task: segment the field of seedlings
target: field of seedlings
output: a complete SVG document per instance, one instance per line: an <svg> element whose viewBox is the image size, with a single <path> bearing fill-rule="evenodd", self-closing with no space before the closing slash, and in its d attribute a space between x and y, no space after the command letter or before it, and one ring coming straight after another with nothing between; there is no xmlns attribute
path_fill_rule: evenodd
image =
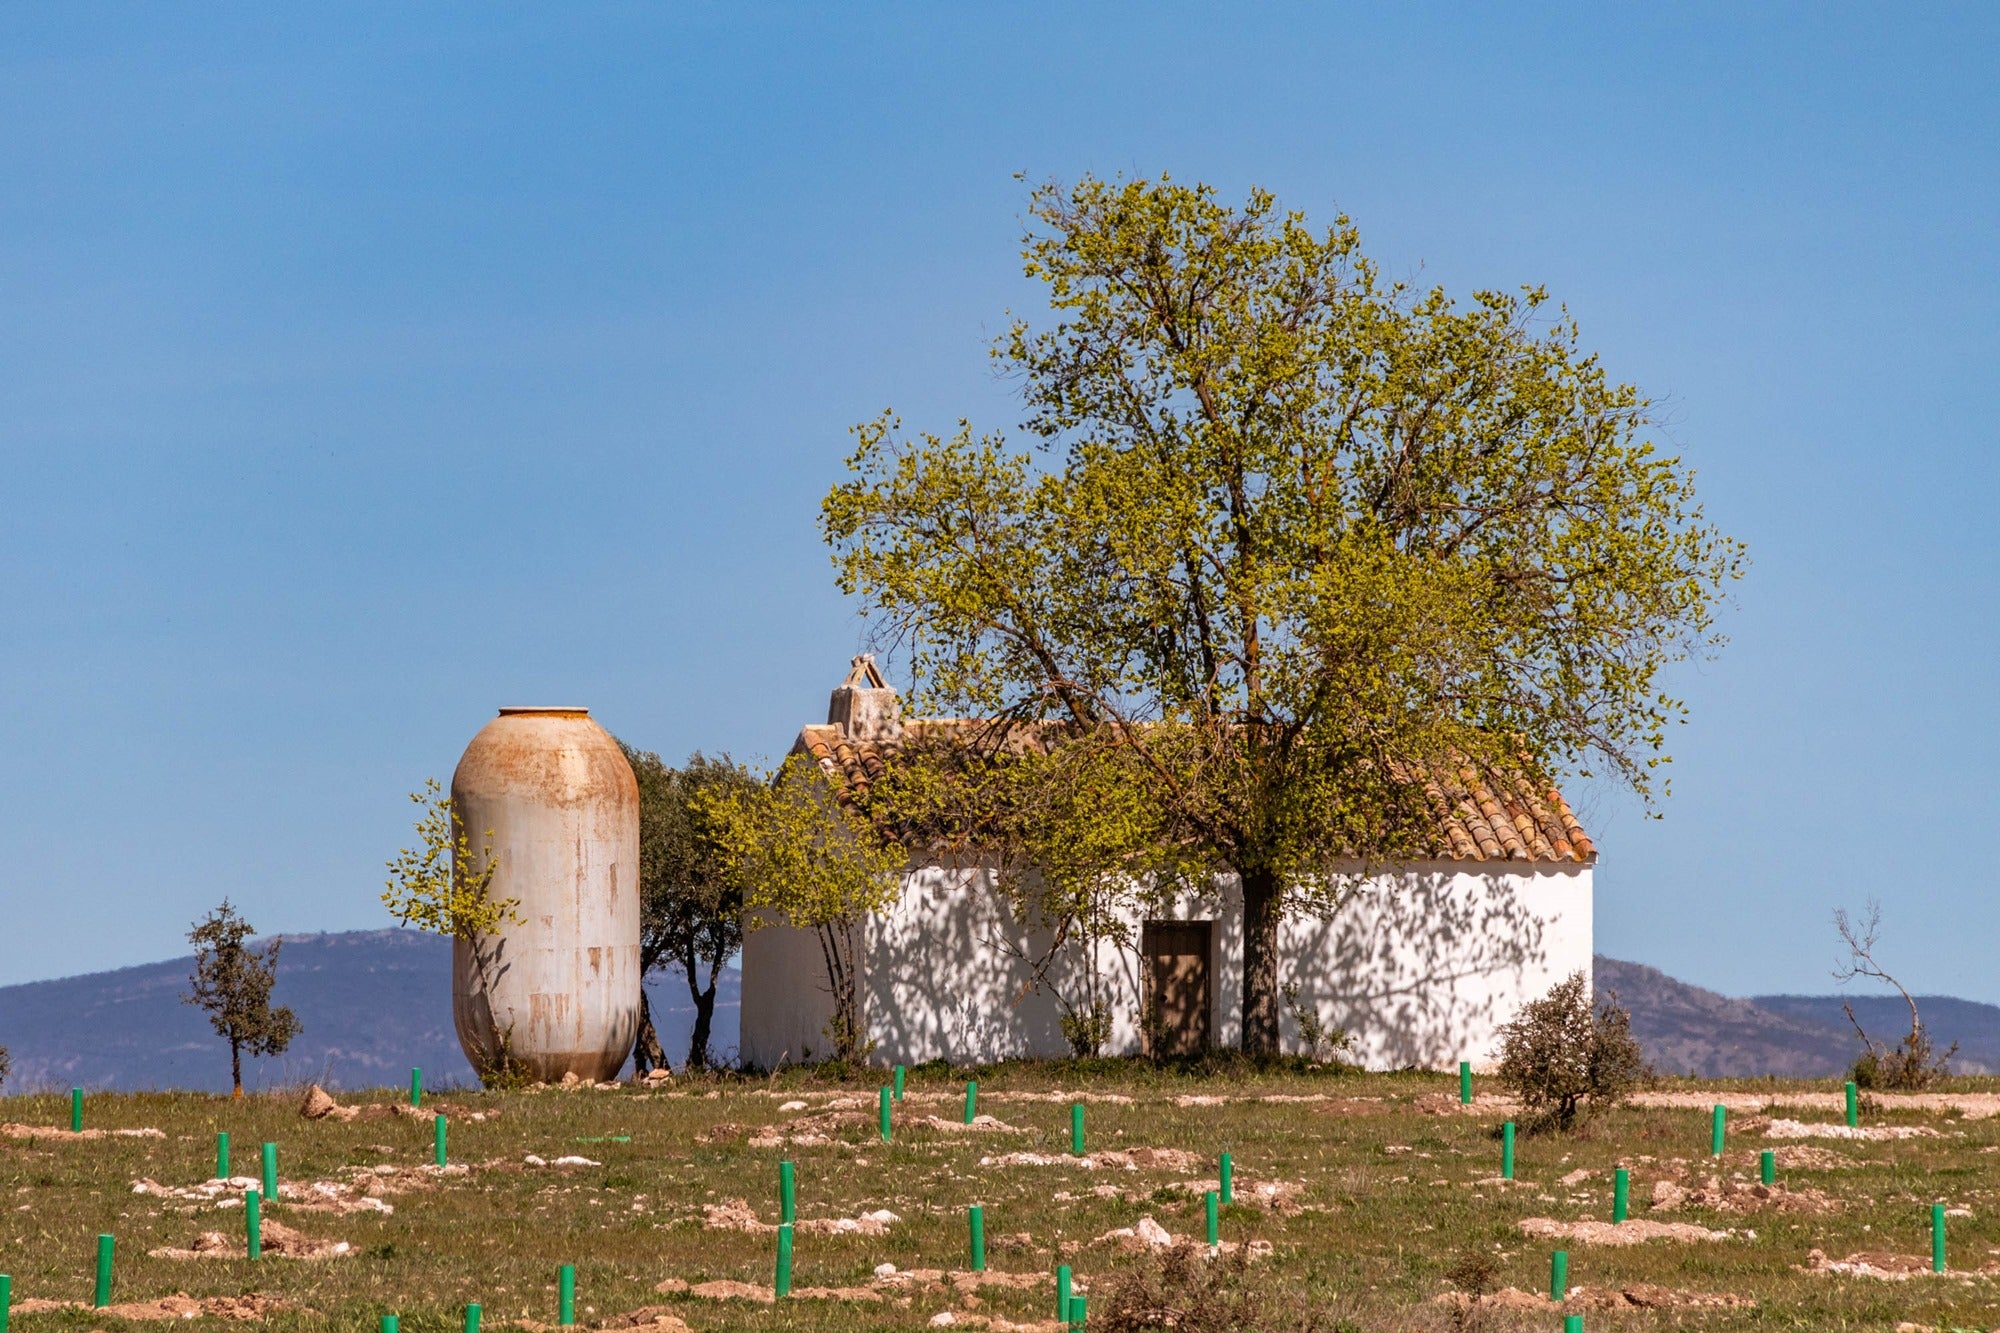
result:
<svg viewBox="0 0 2000 1333"><path fill-rule="evenodd" d="M1398 1330L1619 1329L1985 1329L2000 1322L2000 1083L1960 1080L1927 1097L1862 1096L1851 1128L1839 1084L1668 1084L1564 1137L1525 1135L1504 1131L1520 1110L1481 1085L1467 1105L1454 1077L1162 1069L1109 1063L910 1070L900 1099L875 1081L783 1074L503 1093L383 1091L302 1105L302 1090L241 1100L187 1094L87 1095L75 1133L69 1096L0 1097L0 1269L11 1281L10 1333L113 1329L144 1319L258 1320L276 1329L462 1330L472 1303L481 1328L708 1330L1058 1329L1060 1281L1090 1328ZM253 1191L260 1255L248 1257ZM219 1173L218 1134L228 1134L229 1166Z"/></svg>

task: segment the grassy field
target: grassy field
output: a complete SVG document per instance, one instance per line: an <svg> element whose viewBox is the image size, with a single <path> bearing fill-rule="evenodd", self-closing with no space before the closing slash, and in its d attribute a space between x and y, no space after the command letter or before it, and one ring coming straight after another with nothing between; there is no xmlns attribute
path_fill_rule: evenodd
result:
<svg viewBox="0 0 2000 1333"><path fill-rule="evenodd" d="M159 1129L165 1137L0 1136L0 1270L13 1276L14 1333L124 1327L89 1308L21 1311L23 1301L92 1301L95 1236L116 1235L115 1302L260 1293L287 1303L264 1316L272 1327L372 1329L389 1312L407 1333L458 1330L464 1302L480 1301L487 1326L557 1323L557 1267L575 1265L577 1324L600 1328L641 1307L661 1306L697 1333L727 1329L919 1330L947 1310L962 1326L1052 1323L1052 1270L1068 1263L1091 1301L1090 1326L1109 1326L1113 1285L1140 1260L1102 1234L1149 1216L1176 1237L1201 1241L1217 1152L1232 1152L1239 1202L1220 1211L1224 1242L1270 1244L1248 1271L1259 1294L1325 1312L1329 1329L1561 1329L1556 1310L1484 1310L1468 1320L1434 1300L1458 1278L1546 1293L1551 1251L1566 1243L1522 1234L1522 1218L1610 1220L1614 1166L1631 1169L1631 1215L1734 1233L1718 1241L1567 1245L1571 1288L1601 1294L1637 1285L1753 1299L1755 1308L1588 1309L1586 1328L1877 1329L2000 1325L2000 1279L1971 1273L2000 1263L2000 1120L1869 1104L1862 1126L1918 1126L1922 1136L1888 1140L1765 1139L1762 1117L1738 1113L1721 1163L1710 1158L1708 1110L1625 1107L1577 1136L1520 1139L1515 1185L1498 1184L1502 1105L1457 1112L1455 1079L1415 1075L1184 1073L1134 1066L1005 1066L980 1071L980 1111L1019 1131L964 1132L924 1120L960 1121L965 1071L913 1071L888 1145L876 1133L876 1081L818 1081L808 1072L640 1089L440 1094L425 1105L449 1113L452 1174L430 1174L431 1122L388 1114L346 1122L301 1120L295 1095L228 1099L172 1094L89 1097L89 1128ZM232 1135L236 1175L256 1175L257 1144L276 1142L288 1195L324 1180L353 1212L311 1211L294 1197L267 1204L266 1218L351 1251L328 1260L152 1257L215 1230L241 1245L243 1207L133 1191L141 1179L179 1190L213 1175L216 1131ZM778 1162L795 1161L800 1222L894 1212L883 1234L798 1234L796 1286L876 1289L885 1299L795 1299L773 1305L657 1290L664 1280L772 1284L774 1235L709 1225L706 1208L743 1198L763 1224L778 1221ZM1809 1254L1897 1253L1927 1262L1932 1202L1950 1205L1950 1275L1894 1281L1807 1271ZM983 1206L991 1270L1033 1276L1022 1287L887 1286L876 1268L957 1270L967 1267L967 1204ZM1088 1152L1181 1149L1196 1159L1086 1170L1070 1163L981 1165L999 1153L1068 1157L1071 1101L1085 1098ZM1651 1211L1654 1183L1754 1182L1765 1147L1780 1153L1780 1191ZM0 1097L0 1123L67 1128L67 1097ZM1244 1202L1272 1183L1293 1187L1277 1209ZM1777 1115L1835 1125L1841 1113L1821 1106ZM1832 1091L1829 1085L1742 1084L1735 1091ZM393 1213L358 1201L369 1180ZM390 1091L342 1101L407 1101ZM804 1142L756 1142L790 1130Z"/></svg>

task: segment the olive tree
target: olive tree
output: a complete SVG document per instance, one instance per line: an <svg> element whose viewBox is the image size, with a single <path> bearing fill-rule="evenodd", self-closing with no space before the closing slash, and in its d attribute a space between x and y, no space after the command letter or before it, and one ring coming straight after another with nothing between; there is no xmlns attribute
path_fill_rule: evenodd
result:
<svg viewBox="0 0 2000 1333"><path fill-rule="evenodd" d="M678 769L666 765L658 755L620 743L638 783L640 812L641 977L670 962L685 975L695 1014L686 1061L693 1069L707 1066L719 973L741 947L743 904L739 885L727 874L704 803L708 793L756 787L755 775L726 756L713 759L695 753ZM666 1060L642 984L641 1020L633 1057L640 1068L665 1066Z"/></svg>
<svg viewBox="0 0 2000 1333"><path fill-rule="evenodd" d="M243 1096L241 1061L244 1053L260 1056L281 1054L301 1028L290 1007L269 1005L282 941L275 938L259 950L247 944L255 930L226 900L193 926L187 938L196 946L195 969L190 978L191 989L182 1001L205 1009L214 1030L228 1042L231 1054L233 1097Z"/></svg>
<svg viewBox="0 0 2000 1333"><path fill-rule="evenodd" d="M1688 468L1655 446L1649 400L1609 375L1542 289L1474 292L1468 301L1383 278L1346 217L1317 230L1259 189L1234 208L1204 185L1085 179L1033 189L1023 250L1026 274L1046 287L1049 318L1014 322L992 351L1023 397L1028 448L962 423L952 434L907 434L891 413L859 426L849 476L824 498L821 521L842 590L860 599L879 647L907 655L917 705L943 713L1066 722L1082 734L1114 736L1176 848L1241 885L1244 913L1243 1042L1254 1053L1278 1050L1278 926L1286 912L1333 912L1347 874L1430 851L1437 815L1427 776L1468 766L1502 766L1550 782L1561 772L1610 772L1651 800L1668 726L1683 712L1662 674L1672 662L1719 646L1712 613L1743 552L1704 518Z"/></svg>

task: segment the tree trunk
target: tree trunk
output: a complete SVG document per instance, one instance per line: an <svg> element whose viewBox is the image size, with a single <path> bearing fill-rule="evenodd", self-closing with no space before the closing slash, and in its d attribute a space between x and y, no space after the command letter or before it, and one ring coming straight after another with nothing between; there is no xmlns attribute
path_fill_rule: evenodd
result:
<svg viewBox="0 0 2000 1333"><path fill-rule="evenodd" d="M1277 875L1267 868L1242 872L1244 923L1244 977L1241 1048L1248 1054L1271 1057L1279 1054L1278 926L1281 889Z"/></svg>
<svg viewBox="0 0 2000 1333"><path fill-rule="evenodd" d="M241 1099L243 1095L241 1072L240 1042L232 1037L231 1042L232 1064L232 1080L233 1084L232 1099Z"/></svg>
<svg viewBox="0 0 2000 1333"><path fill-rule="evenodd" d="M668 1064L651 1015L649 998L642 983L641 990L641 1015L634 1046L634 1060L635 1070L642 1074L656 1068L667 1068Z"/></svg>
<svg viewBox="0 0 2000 1333"><path fill-rule="evenodd" d="M713 1011L717 987L712 978L709 985L705 991L695 991L691 983L690 989L693 996L695 1015L690 1041L688 1063L689 1069L706 1069L709 1061L708 1046L711 1033Z"/></svg>

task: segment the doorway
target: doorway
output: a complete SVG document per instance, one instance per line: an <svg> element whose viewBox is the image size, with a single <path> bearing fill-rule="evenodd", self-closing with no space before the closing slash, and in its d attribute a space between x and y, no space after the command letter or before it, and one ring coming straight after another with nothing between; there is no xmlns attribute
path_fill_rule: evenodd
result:
<svg viewBox="0 0 2000 1333"><path fill-rule="evenodd" d="M1147 1054L1156 1058L1196 1055L1208 1049L1210 1041L1210 960L1213 921L1146 921L1142 927L1141 949L1146 971L1146 1019L1143 1036Z"/></svg>

